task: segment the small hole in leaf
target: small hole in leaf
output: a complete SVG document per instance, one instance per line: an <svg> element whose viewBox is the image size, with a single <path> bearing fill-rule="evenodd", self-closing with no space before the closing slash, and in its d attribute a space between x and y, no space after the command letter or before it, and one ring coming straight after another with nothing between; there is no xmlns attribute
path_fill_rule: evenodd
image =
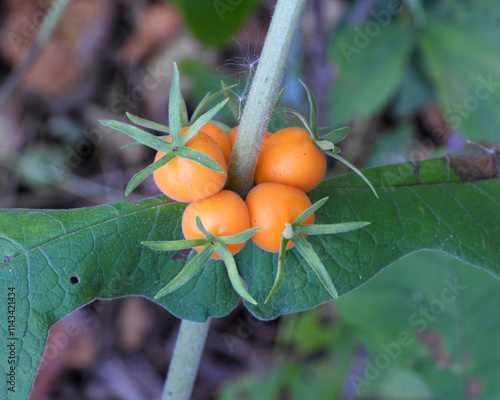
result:
<svg viewBox="0 0 500 400"><path fill-rule="evenodd" d="M75 285L79 283L79 281L78 277L74 276L73 275L70 279L71 284Z"/></svg>

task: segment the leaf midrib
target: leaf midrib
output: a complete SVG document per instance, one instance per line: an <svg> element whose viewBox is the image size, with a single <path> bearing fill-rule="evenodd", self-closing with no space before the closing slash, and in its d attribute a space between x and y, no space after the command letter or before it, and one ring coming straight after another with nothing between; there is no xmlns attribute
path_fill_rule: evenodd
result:
<svg viewBox="0 0 500 400"><path fill-rule="evenodd" d="M116 215L115 217L103 220L83 227L56 237L46 241L28 249L26 249L18 254L12 256L13 258L7 262L1 264L2 267L6 266L20 257L26 256L29 253L43 247L47 245L67 238L89 229L91 230L103 224L107 223L112 222L121 218L124 218L132 216L137 213L143 212L157 208L166 207L164 206L180 204L182 203L171 202L167 202L136 210L122 214ZM7 240L12 241L10 238L3 236L0 237ZM112 204L106 205L113 208L114 208Z"/></svg>

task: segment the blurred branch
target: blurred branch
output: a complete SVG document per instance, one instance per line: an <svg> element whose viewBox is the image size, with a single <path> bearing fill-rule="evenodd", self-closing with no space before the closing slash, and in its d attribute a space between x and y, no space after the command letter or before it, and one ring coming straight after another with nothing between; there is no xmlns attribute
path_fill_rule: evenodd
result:
<svg viewBox="0 0 500 400"><path fill-rule="evenodd" d="M3 107L20 83L22 79L54 32L67 6L71 0L56 0L51 5L34 41L32 43L24 59L12 72L5 81L3 85L0 89L0 108Z"/></svg>

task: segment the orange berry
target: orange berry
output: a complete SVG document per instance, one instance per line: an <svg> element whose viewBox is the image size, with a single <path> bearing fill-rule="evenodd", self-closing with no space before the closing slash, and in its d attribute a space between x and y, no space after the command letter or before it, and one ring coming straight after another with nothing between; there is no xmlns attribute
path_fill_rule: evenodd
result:
<svg viewBox="0 0 500 400"><path fill-rule="evenodd" d="M227 137L229 138L230 144L230 150L232 151L236 137L237 132L238 130L238 126L237 126L233 128L227 133ZM269 132L266 132L264 137L264 141L262 142L265 142L273 135Z"/></svg>
<svg viewBox="0 0 500 400"><path fill-rule="evenodd" d="M169 197L180 202L192 202L212 195L220 191L223 187L227 179L227 163L220 148L210 136L200 131L192 138L187 142L186 147L199 151L205 154L214 160L224 171L223 173L216 172L192 160L179 157L173 159L164 166L159 168L154 171L154 179L159 189ZM160 151L156 155L155 162L166 154ZM171 142L171 138L169 136L166 141ZM183 128L182 135L188 128Z"/></svg>
<svg viewBox="0 0 500 400"><path fill-rule="evenodd" d="M306 193L316 187L322 179L326 171L326 162L325 155L316 145L310 134L305 129L299 128L286 128L275 133L266 141L262 147L257 164L254 179L256 184L267 182L273 182L297 187Z"/></svg>
<svg viewBox="0 0 500 400"><path fill-rule="evenodd" d="M196 216L199 216L202 223L205 229L216 236L228 236L238 234L250 228L250 220L248 208L243 200L236 193L227 190L223 190L213 195L192 203L185 209L182 220L182 231L186 239L199 239L205 237L198 229L196 225ZM244 243L227 244L226 246L232 254L236 253L246 244ZM220 259L219 253L214 253L211 258ZM203 246L195 247L195 251L200 251Z"/></svg>
<svg viewBox="0 0 500 400"><path fill-rule="evenodd" d="M218 145L221 149L224 156L227 162L229 162L231 151L231 147L229 139L225 132L215 124L209 122L202 126L200 131L204 132L210 136Z"/></svg>
<svg viewBox="0 0 500 400"><path fill-rule="evenodd" d="M252 239L259 247L270 252L279 252L283 232L286 223L291 223L304 211L312 205L305 193L299 189L291 186L275 183L262 183L251 190L248 194L246 200L250 215L250 221L251 227L260 227L260 230L253 234ZM305 219L303 224L312 224L314 220L314 215L312 214ZM290 240L287 245L287 249L294 245Z"/></svg>

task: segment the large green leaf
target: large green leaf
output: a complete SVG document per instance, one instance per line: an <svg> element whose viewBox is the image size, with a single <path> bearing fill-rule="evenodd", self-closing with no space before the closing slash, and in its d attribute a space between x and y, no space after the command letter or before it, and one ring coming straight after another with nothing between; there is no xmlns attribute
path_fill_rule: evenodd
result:
<svg viewBox="0 0 500 400"><path fill-rule="evenodd" d="M245 18L255 7L259 2L259 0L171 0L175 5L179 7L185 19L187 25L199 42L207 46L219 46L225 43L237 30L241 25Z"/></svg>
<svg viewBox="0 0 500 400"><path fill-rule="evenodd" d="M330 200L317 212L315 222L322 223L361 221L372 222L368 227L349 233L309 238L332 276L339 294L346 294L361 285L386 266L405 255L421 249L438 249L469 263L485 268L495 275L500 277L500 182L498 168L498 161L487 155L477 158L453 157L431 160L421 163L408 163L375 168L363 171L377 189L380 198L376 199L371 191L357 175L351 174L324 182L309 194L313 202L328 196ZM313 307L331 299L314 273L298 255L296 250L289 251L285 265L285 271L280 289L272 300L266 304L262 304L273 283L278 256L256 250L256 246L247 246L236 256L251 294L258 301L258 306L247 305L254 314L263 319L271 319L283 314L296 312Z"/></svg>
<svg viewBox="0 0 500 400"><path fill-rule="evenodd" d="M10 368L5 350L11 339L15 341L15 354L18 359L16 366L16 392L7 398L27 400L41 358L50 326L67 314L97 298L113 298L126 295L143 295L152 299L157 292L180 271L185 261L181 259L172 259L173 253L150 251L139 244L144 240L165 240L181 238L180 220L185 204L170 202L164 195L137 203L121 202L110 205L71 210L0 210L0 253L3 261L0 265L0 293L3 303L0 321L2 336L1 370L4 375ZM224 315L234 308L238 298L227 277L226 269L222 263L210 261L201 272L175 293L157 301L179 317L202 321L210 315ZM15 294L15 330L12 336L4 335L8 330L7 305L8 290L12 287ZM6 392L6 380L2 378L0 388L2 399Z"/></svg>
<svg viewBox="0 0 500 400"><path fill-rule="evenodd" d="M495 143L499 140L500 118L500 73L498 67L500 63L500 54L498 50L497 39L500 32L498 28L490 29L490 25L485 26L475 23L468 22L444 25L440 19L429 23L421 33L420 38L420 46L428 69L436 88L443 107L444 115L452 127L456 130L464 133L467 138L475 140L488 140Z"/></svg>
<svg viewBox="0 0 500 400"><path fill-rule="evenodd" d="M335 84L331 99L329 116L333 126L340 125L357 116L368 117L380 110L395 93L401 83L414 42L413 31L407 26L401 23L394 23L386 27L372 21L365 25L348 27L338 34L332 46L332 55L338 67L338 79Z"/></svg>
<svg viewBox="0 0 500 400"><path fill-rule="evenodd" d="M180 218L185 205L170 202L164 195L138 203L122 202L104 206L72 210L0 210L0 254L5 260L0 266L0 296L6 305L9 287L14 287L16 295L16 319L17 393L12 398L26 399L40 361L49 327L60 318L96 298L109 298L127 295L142 295L151 298L179 272L184 263L183 259L172 259L172 253L160 252L142 247L140 241L181 239ZM313 201L329 196L331 200L317 213L316 220L320 223L368 221L372 224L361 230L335 236L310 238L312 243L325 264L340 294L353 290L389 264L409 253L422 249L439 249L498 275L500 268L499 236L500 214L500 180L494 161L486 156L477 159L459 158L438 159L416 164L393 165L364 171L377 188L378 200L360 178L352 174L326 181L310 194ZM278 257L263 251L250 243L237 256L237 263L250 293L260 304L248 307L260 318L268 319L310 308L330 299L313 271L299 259L295 250L289 250L282 285L276 296L266 305L262 304L272 286ZM211 261L193 279L177 291L157 301L178 317L199 321L226 314L236 305L237 297L230 284L222 262ZM3 307L0 321L3 332L7 332L7 308ZM0 360L4 374L8 369L7 356ZM3 379L0 389L4 394L6 383ZM8 338L2 336L3 349Z"/></svg>

